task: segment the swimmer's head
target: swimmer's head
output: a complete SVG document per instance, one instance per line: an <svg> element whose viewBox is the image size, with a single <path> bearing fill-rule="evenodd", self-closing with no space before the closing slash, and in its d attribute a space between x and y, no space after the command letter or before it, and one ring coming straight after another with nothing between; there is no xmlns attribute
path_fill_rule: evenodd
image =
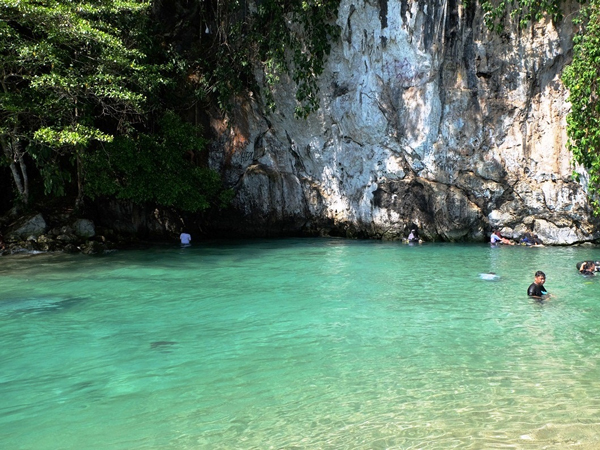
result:
<svg viewBox="0 0 600 450"><path fill-rule="evenodd" d="M538 284L543 284L546 278L545 273L541 271L537 271L535 274L535 282Z"/></svg>

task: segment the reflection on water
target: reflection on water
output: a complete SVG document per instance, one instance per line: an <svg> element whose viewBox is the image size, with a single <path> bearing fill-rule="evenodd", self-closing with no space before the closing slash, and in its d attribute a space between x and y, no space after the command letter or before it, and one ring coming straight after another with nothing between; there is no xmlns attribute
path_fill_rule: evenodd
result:
<svg viewBox="0 0 600 450"><path fill-rule="evenodd" d="M600 312L599 277L583 278L575 270L577 260L598 259L596 250L577 248L491 248L487 245L407 244L333 239L292 239L267 241L219 242L182 249L177 246L116 253L97 259L75 254L1 258L0 270L0 445L12 449L147 449L320 448L325 449L426 448L597 448L600 434L597 418L600 407ZM536 269L547 273L546 287L555 297L549 302L535 303L524 295ZM493 272L498 278L481 277Z"/></svg>

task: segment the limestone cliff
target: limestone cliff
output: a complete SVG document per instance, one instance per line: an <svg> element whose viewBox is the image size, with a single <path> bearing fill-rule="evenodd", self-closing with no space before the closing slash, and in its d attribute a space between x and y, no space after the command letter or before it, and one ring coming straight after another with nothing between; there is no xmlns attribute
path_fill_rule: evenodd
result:
<svg viewBox="0 0 600 450"><path fill-rule="evenodd" d="M465 9L461 2L438 0L343 0L337 17L343 36L334 47L320 82L321 109L306 120L294 119L294 86L283 80L276 90L277 111L266 115L258 101L244 100L227 124L215 117L212 125L219 138L211 151L210 162L236 190L233 210L217 224L221 229L266 235L301 232L394 239L406 236L413 223L427 239L458 241L486 239L492 228L500 228L506 236L516 236L527 230L535 232L547 243L567 244L598 239L600 235L586 199L585 186L571 180L572 167L566 146L565 117L568 111L567 93L559 78L563 68L569 61L573 31L570 21L555 25L547 21L520 31L493 34L486 29L477 7Z"/></svg>

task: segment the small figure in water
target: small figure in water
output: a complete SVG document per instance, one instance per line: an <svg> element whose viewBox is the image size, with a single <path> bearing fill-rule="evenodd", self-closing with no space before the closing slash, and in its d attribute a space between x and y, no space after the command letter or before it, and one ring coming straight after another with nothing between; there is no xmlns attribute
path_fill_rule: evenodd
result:
<svg viewBox="0 0 600 450"><path fill-rule="evenodd" d="M408 242L420 242L420 239L418 233L416 229L412 229L408 237Z"/></svg>
<svg viewBox="0 0 600 450"><path fill-rule="evenodd" d="M527 233L524 233L519 242L520 244L530 246L536 246L538 247L543 246L543 243L537 234L533 234L529 232L525 232Z"/></svg>
<svg viewBox="0 0 600 450"><path fill-rule="evenodd" d="M191 239L191 235L187 233L184 231L181 232L180 237L181 245L184 246L190 246Z"/></svg>
<svg viewBox="0 0 600 450"><path fill-rule="evenodd" d="M583 275L591 275L591 276L595 275L597 268L594 261L583 261L579 267L579 272Z"/></svg>
<svg viewBox="0 0 600 450"><path fill-rule="evenodd" d="M515 243L506 238L504 238L501 234L499 230L495 230L492 234L490 238L490 242L492 245L501 244L511 245L515 245Z"/></svg>
<svg viewBox="0 0 600 450"><path fill-rule="evenodd" d="M550 294L545 290L544 283L546 278L545 273L541 271L536 271L534 281L529 287L527 292L528 296L535 298L539 300L545 300L549 298Z"/></svg>
<svg viewBox="0 0 600 450"><path fill-rule="evenodd" d="M483 280L492 281L496 281L501 277L493 272L488 272L490 273L483 273L479 274L479 277Z"/></svg>

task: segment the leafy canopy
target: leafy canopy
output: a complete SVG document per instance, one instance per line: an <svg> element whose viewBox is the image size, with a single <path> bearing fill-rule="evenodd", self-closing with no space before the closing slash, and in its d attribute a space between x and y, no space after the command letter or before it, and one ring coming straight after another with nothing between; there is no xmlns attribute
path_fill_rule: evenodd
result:
<svg viewBox="0 0 600 450"><path fill-rule="evenodd" d="M47 194L64 195L66 186L76 178L80 198L86 193L90 196L109 194L139 202L154 201L162 205L176 205L188 210L198 210L207 207L210 196L217 195L218 176L211 171L197 167L183 157L185 151L201 151L205 143L200 140L183 144L180 139L167 138L164 130L156 136L144 130L152 129L155 116L169 121L174 130L185 126L172 114L163 114L163 99L185 75L187 67L184 61L156 44L154 37L155 23L151 14L151 2L144 0L0 0L0 135L6 163L10 165L17 187L28 183L27 164L35 162ZM195 188L207 190L181 198L186 180ZM132 156L139 162L139 173L132 169ZM185 130L188 136L196 136L197 130ZM22 195L27 196L27 189L18 188Z"/></svg>
<svg viewBox="0 0 600 450"><path fill-rule="evenodd" d="M521 28L526 26L532 22L540 20L545 17L549 17L555 22L562 20L563 16L561 6L564 0L481 0L481 6L484 12L484 20L486 25L489 29L500 33L504 28L504 24L507 17L516 22Z"/></svg>
<svg viewBox="0 0 600 450"><path fill-rule="evenodd" d="M5 123L27 122L28 127L34 127L35 139L47 145L59 147L67 146L88 145L90 138L106 141L110 137L99 131L93 120L98 116L106 116L117 121L120 126L125 126L143 112L146 86L140 83L140 73L152 70L144 63L145 55L136 45L146 19L149 2L139 1L118 1L1 0L0 5L0 44L3 50L0 65L3 77L2 118ZM65 139L54 140L57 135Z"/></svg>

